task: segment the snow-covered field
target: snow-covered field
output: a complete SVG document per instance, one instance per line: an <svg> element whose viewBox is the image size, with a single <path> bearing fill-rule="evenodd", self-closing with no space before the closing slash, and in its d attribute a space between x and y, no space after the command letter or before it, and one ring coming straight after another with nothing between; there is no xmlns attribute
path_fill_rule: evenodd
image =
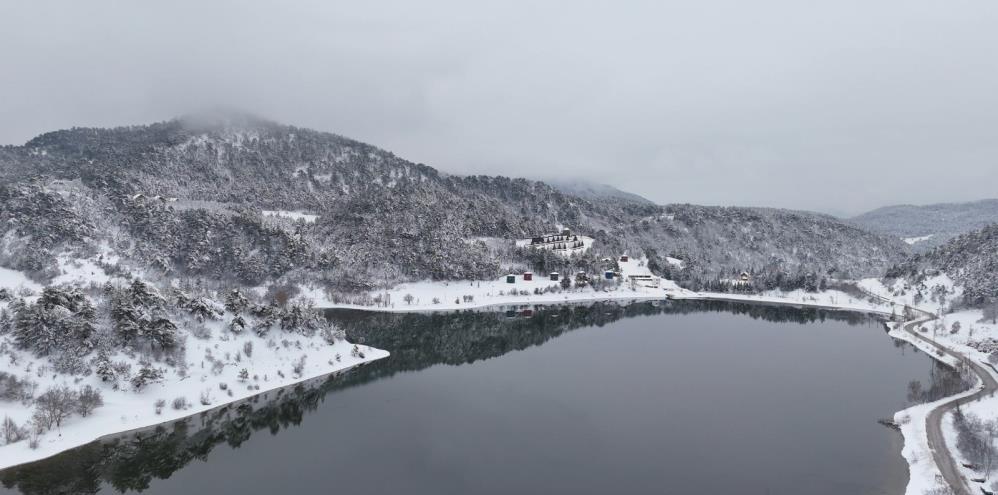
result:
<svg viewBox="0 0 998 495"><path fill-rule="evenodd" d="M515 283L508 283L505 276L495 280L483 281L436 282L430 281L402 284L385 291L376 291L369 294L372 298L380 297L381 304L372 306L331 302L323 290L302 288L302 296L312 300L317 307L353 308L374 311L440 311L466 309L486 306L524 304L617 300L664 299L669 291L682 290L669 280L660 280L659 287L650 287L642 283L630 283L630 277L651 275L643 259L632 259L627 262L619 262L621 275L618 281L602 290L595 290L591 285L580 288L574 287L574 275L566 274L573 279L573 288L561 290L560 281L550 281L548 274L534 274L533 280L526 281L522 274L517 274Z"/></svg>
<svg viewBox="0 0 998 495"><path fill-rule="evenodd" d="M928 234L930 235L915 237L904 238L902 239L906 244L912 245L929 240L935 235L931 234Z"/></svg>
<svg viewBox="0 0 998 495"><path fill-rule="evenodd" d="M719 293L707 292L695 292L679 289L669 291L669 296L674 299L702 299L736 301L770 304L788 305L802 307L812 307L890 315L895 308L889 304L856 297L845 293L833 290L815 293L806 292L802 290L790 291L783 291L777 290L756 294Z"/></svg>
<svg viewBox="0 0 998 495"><path fill-rule="evenodd" d="M869 278L858 281L857 285L868 292L894 301L900 304L912 306L934 314L939 313L940 309L945 310L949 308L952 301L962 295L962 289L945 273L928 278L919 284L910 284L904 280L895 280L891 286L886 286L878 279Z"/></svg>
<svg viewBox="0 0 998 495"><path fill-rule="evenodd" d="M556 243L552 243L536 245L531 245L531 239L519 239L514 243L518 247L529 247L535 249L545 249L552 250L556 253L561 254L567 257L573 254L581 254L591 249L594 239L590 237L576 234L577 240L583 244L578 247L554 250L554 244L572 245L573 241L567 241Z"/></svg>

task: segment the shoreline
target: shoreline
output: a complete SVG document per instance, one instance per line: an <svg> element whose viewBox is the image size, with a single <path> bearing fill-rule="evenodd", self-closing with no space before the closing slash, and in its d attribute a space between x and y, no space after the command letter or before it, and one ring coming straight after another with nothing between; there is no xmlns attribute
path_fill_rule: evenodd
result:
<svg viewBox="0 0 998 495"><path fill-rule="evenodd" d="M581 297L546 298L542 296L519 296L515 299L503 301L476 301L459 305L451 304L444 304L432 306L421 305L414 307L410 306L394 307L331 303L316 304L315 308L322 310L336 309L351 310L385 313L419 313L452 312L466 310L508 306L541 305L550 305L595 302L621 302L665 300L669 299L666 293L659 294L641 293L612 296L606 295L611 293L594 293L599 297L590 297L584 293L580 293Z"/></svg>
<svg viewBox="0 0 998 495"><path fill-rule="evenodd" d="M903 329L894 329L898 325L889 321L892 316L898 316L898 309L908 307L917 312L918 317L905 323L906 327L923 323L935 319L935 314L909 302L874 293L861 285L862 297L832 290L817 293L775 291L759 294L742 294L707 292L693 292L668 283L664 288L631 288L619 287L614 290L603 292L588 291L551 294L523 294L495 296L491 293L483 294L492 299L479 298L463 304L448 304L404 306L388 305L371 307L353 304L323 304L316 307L398 313L428 313L492 307L595 302L634 302L652 300L705 300L850 312L869 315L882 319L890 337L913 345L933 358L953 368L959 360L950 356L959 351L946 343L934 342L945 351L942 355L921 342L920 336ZM903 444L898 454L907 464L909 476L905 495L920 495L924 490L936 487L936 479L953 479L944 477L943 458L936 458L936 450L930 447L926 425L930 414L966 396L974 395L975 389L945 397L931 403L913 405L894 413L895 422L901 423L902 418L911 418L908 423L899 425ZM959 462L955 452L949 452L947 465ZM947 454L945 438L941 437L935 441L943 445L943 455ZM410 288L403 286L394 292L398 297ZM928 458L933 460L927 466L924 460ZM425 290L420 295L433 294Z"/></svg>
<svg viewBox="0 0 998 495"><path fill-rule="evenodd" d="M665 288L619 288L609 291L587 291L540 294L493 296L492 300L481 298L470 302L428 305L380 306L367 306L355 304L315 304L317 309L342 309L388 313L434 313L510 306L571 304L575 303L704 300L853 312L887 319L895 314L894 308L904 305L881 296L867 294L880 302L872 302L833 291L820 293L782 292L763 294L740 294L690 291L669 285ZM312 373L242 395L238 394L218 403L208 405L192 404L191 409L180 411L165 409L162 415L150 416L123 429L106 430L70 441L56 449L42 449L20 452L16 461L4 465L4 448L0 447L0 471L43 460L90 443L171 422L187 419L268 392L320 377L345 373L389 356L389 352L363 346L370 352L363 360ZM979 390L980 383L975 388L928 403L914 405L896 412L893 417L900 426L902 445L899 454L907 463L909 475L907 494L921 493L927 479L937 476L941 468L934 460L929 467L923 462L926 455L933 456L926 435L925 422L930 412ZM937 360L953 367L955 363L947 360L949 353L940 356L921 343L918 336L889 321L883 321L890 337L910 343ZM935 316L916 308L922 317L904 323L906 327L930 321ZM955 352L943 344L936 343L940 347ZM911 418L902 424L903 418Z"/></svg>
<svg viewBox="0 0 998 495"><path fill-rule="evenodd" d="M899 454L907 464L909 476L905 491L905 495L919 495L937 486L937 479L946 479L947 475L962 481L956 487L947 480L947 485L958 495L971 493L967 487L966 480L957 466L960 462L948 448L945 435L940 433L930 438L929 429L937 429L948 410L987 392L983 378L979 372L974 372L978 382L967 390L926 403L912 405L894 413L892 418L902 437L902 445ZM914 329L918 325L935 320L935 315L919 308L911 307L923 316L899 324L888 320L883 322L890 337L910 344L930 357L954 369L962 362L968 362L974 367L980 368L974 360L960 353L959 350L917 334ZM718 293L698 293L693 296L678 298L692 300L717 300L737 302L755 302L763 304L818 308L822 309L857 312L886 316L893 315L881 309L812 303L793 301L780 301L770 298L745 296L741 297ZM984 369L993 382L996 374ZM932 447L934 442L941 443L941 449ZM921 461L928 457L932 462L927 465ZM868 294L882 300L890 300L874 294Z"/></svg>
<svg viewBox="0 0 998 495"><path fill-rule="evenodd" d="M304 374L298 377L269 383L249 393L243 394L237 393L218 402L206 405L192 402L189 409L179 410L163 408L162 414L140 418L126 428L113 430L97 428L95 433L79 435L72 438L63 437L63 431L59 429L57 441L64 442L54 448L44 449L46 437L42 437L41 447L37 449L22 449L15 453L4 451L12 447L21 447L29 441L27 439L0 447L0 472L51 458L67 451L109 438L154 427L159 425L188 419L195 416L226 407L236 402L249 399L256 396L318 378L346 373L390 356L389 351L358 345L366 350L365 358L356 358L351 362ZM106 415L108 411L105 406L97 411ZM168 386L160 387L166 390L170 388L167 384L160 384ZM64 426L83 426L74 424Z"/></svg>

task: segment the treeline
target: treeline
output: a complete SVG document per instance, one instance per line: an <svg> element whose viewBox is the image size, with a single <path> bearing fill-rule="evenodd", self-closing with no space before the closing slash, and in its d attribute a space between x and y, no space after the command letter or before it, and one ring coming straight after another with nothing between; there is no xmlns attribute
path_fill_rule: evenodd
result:
<svg viewBox="0 0 998 495"><path fill-rule="evenodd" d="M963 287L963 304L971 306L989 308L992 312L998 304L998 279L995 275L998 271L998 223L985 228L956 237L943 245L891 267L886 273L887 278L906 278L916 283L928 277L944 272Z"/></svg>

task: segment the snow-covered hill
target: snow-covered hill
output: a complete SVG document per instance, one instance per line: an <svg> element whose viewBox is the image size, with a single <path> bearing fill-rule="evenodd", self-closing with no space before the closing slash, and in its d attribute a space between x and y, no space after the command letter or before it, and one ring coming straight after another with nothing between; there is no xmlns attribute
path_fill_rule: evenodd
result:
<svg viewBox="0 0 998 495"><path fill-rule="evenodd" d="M998 198L962 203L949 203L926 205L899 205L880 208L849 219L852 223L871 231L903 239L910 244L915 252L924 252L941 245L959 235L983 228L987 225L998 222Z"/></svg>

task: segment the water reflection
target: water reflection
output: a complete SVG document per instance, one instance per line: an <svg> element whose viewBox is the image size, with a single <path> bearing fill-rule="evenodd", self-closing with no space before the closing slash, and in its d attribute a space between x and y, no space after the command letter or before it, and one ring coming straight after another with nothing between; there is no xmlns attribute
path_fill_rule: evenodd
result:
<svg viewBox="0 0 998 495"><path fill-rule="evenodd" d="M396 314L335 310L328 311L327 316L346 329L349 338L392 351L391 358L339 376L313 380L282 390L265 394L184 420L84 446L46 460L0 472L0 483L28 494L69 493L95 493L108 485L119 491L144 490L155 479L166 479L193 460L205 460L214 448L224 444L237 448L255 432L268 429L273 434L302 422L306 412L316 409L331 391L363 384L399 373L424 369L438 364L459 365L500 356L509 352L539 345L574 329L605 325L621 319L664 314L684 314L698 312L728 312L774 322L812 323L833 319L855 324L868 324L870 319L862 315L821 310L716 302L656 302L624 305L613 303L543 307L514 307L453 313L419 314ZM933 372L931 384L909 394L910 400L926 400L958 384L945 367Z"/></svg>
<svg viewBox="0 0 998 495"><path fill-rule="evenodd" d="M767 321L805 324L830 320L844 321L852 325L865 324L870 321L868 316L856 313L830 311L818 309L708 301L657 301L628 304L605 302L591 304L546 306L510 306L458 312L424 313L379 313L348 310L327 310L327 317L346 329L348 339L392 351L392 359L377 367L377 372L388 374L422 369L436 364L457 365L500 356L509 352L542 344L571 330L592 326L601 327L621 319L662 314L684 314L708 312L733 313Z"/></svg>

